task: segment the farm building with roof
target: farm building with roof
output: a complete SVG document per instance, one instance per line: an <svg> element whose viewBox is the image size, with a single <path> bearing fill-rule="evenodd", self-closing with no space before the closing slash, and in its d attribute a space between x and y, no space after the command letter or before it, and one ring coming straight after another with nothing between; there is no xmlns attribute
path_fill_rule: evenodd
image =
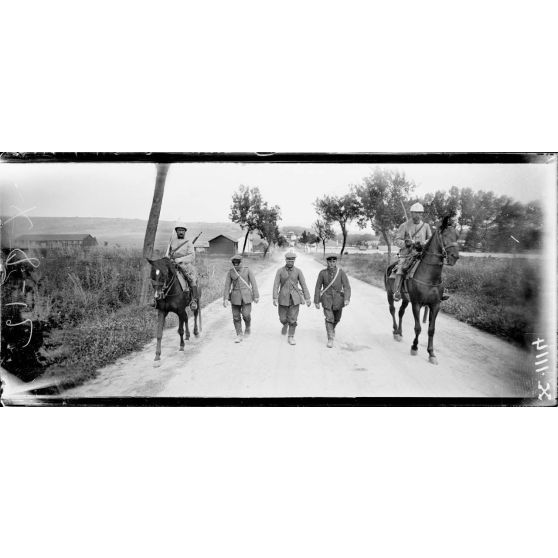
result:
<svg viewBox="0 0 558 558"><path fill-rule="evenodd" d="M23 249L81 249L85 250L98 245L97 239L89 234L25 234L20 236L16 240L17 246Z"/></svg>
<svg viewBox="0 0 558 558"><path fill-rule="evenodd" d="M238 241L230 236L223 234L219 234L221 235L216 236L208 241L209 247L208 251L210 255L235 255L238 251Z"/></svg>

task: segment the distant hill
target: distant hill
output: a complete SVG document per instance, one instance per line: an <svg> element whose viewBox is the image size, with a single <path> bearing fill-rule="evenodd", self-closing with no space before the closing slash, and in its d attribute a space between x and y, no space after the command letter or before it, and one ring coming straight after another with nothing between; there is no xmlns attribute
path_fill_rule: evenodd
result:
<svg viewBox="0 0 558 558"><path fill-rule="evenodd" d="M101 247L106 242L110 246L118 246L124 248L141 248L143 244L147 221L138 219L64 217L33 217L31 220L33 227L29 229L29 222L24 218L18 218L5 225L2 230L2 246L11 246L14 239L20 235L29 233L38 234L62 234L66 233L83 234L90 234L95 237ZM223 234L237 239L245 234L238 225L229 222L217 223L192 222L187 224L188 229L187 238L193 238L202 231L202 235L198 241L208 240L218 235ZM159 221L155 243L155 250L164 251L168 244L174 224L170 221ZM252 238L257 241L260 237L255 233Z"/></svg>

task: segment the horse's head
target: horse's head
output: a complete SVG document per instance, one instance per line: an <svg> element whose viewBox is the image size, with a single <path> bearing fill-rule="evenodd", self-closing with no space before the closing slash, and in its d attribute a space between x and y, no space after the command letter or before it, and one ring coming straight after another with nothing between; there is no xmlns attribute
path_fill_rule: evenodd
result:
<svg viewBox="0 0 558 558"><path fill-rule="evenodd" d="M452 266L456 263L459 258L458 234L453 222L454 216L452 213L444 217L440 226L439 231L441 239L443 255L446 259L447 265Z"/></svg>
<svg viewBox="0 0 558 558"><path fill-rule="evenodd" d="M173 277L174 273L170 259L165 257L157 260L153 260L147 259L147 260L151 266L151 281L155 291L155 299L158 300L162 297L164 292L168 287Z"/></svg>

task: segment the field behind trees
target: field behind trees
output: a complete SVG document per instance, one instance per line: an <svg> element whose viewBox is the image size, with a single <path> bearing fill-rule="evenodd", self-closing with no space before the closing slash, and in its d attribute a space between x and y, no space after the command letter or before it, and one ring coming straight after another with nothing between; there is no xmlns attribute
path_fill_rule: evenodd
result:
<svg viewBox="0 0 558 558"><path fill-rule="evenodd" d="M527 342L524 333L538 331L541 283L541 260L524 258L496 258L492 257L480 258L466 257L462 256L454 267L445 266L443 272L443 281L451 296L449 300L442 303L440 310L463 322L522 346ZM387 255L378 254L351 254L343 257L340 266L350 275L373 285L384 288L383 276L388 263ZM407 320L412 320L412 314L409 308ZM386 297L386 315L390 316Z"/></svg>
<svg viewBox="0 0 558 558"><path fill-rule="evenodd" d="M16 273L3 285L2 310L2 365L8 371L26 381L42 376L55 378L61 388L75 386L94 376L97 369L113 362L122 356L139 349L154 337L157 313L153 308L140 304L143 259L140 249L98 249L85 253L63 254L50 251L47 258L36 254L28 254L38 258L39 266L35 269L22 263L23 273ZM222 295L225 272L231 267L228 257L198 255L196 263L203 291L201 303L202 308ZM264 260L260 257L251 259L249 265L255 273L271 263L269 259ZM174 314L168 314L166 327L177 329L178 321ZM13 324L30 321L17 327L9 327L4 324L9 318Z"/></svg>

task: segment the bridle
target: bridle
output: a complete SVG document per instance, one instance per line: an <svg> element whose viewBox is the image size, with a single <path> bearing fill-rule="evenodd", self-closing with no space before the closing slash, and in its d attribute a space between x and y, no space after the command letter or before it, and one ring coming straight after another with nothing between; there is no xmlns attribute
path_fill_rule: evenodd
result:
<svg viewBox="0 0 558 558"><path fill-rule="evenodd" d="M427 265L436 265L443 266L444 262L447 258L447 249L453 247L458 247L458 242L452 242L448 244L444 244L443 238L439 230L440 229L435 229L435 234L431 238L422 253L421 261ZM435 236L438 238L439 243L441 247L441 252L432 252L427 250L430 246ZM428 255L433 256L441 260L434 263L425 261L424 257Z"/></svg>
<svg viewBox="0 0 558 558"><path fill-rule="evenodd" d="M176 275L171 272L171 278L168 285L166 279L162 281L152 280L152 285L155 289L155 298L158 300L167 298L169 291L173 285L176 279ZM161 274L161 270L156 268L157 275ZM161 293L159 296L159 288L161 288ZM176 296L175 294L170 296Z"/></svg>

